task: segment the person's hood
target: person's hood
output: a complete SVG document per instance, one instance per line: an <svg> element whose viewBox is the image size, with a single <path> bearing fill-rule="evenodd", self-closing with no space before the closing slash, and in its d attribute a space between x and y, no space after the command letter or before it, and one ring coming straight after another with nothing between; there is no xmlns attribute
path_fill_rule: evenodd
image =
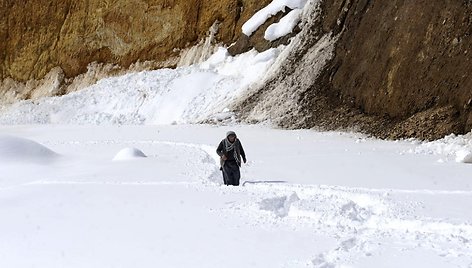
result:
<svg viewBox="0 0 472 268"><path fill-rule="evenodd" d="M227 139L230 135L235 135L237 137L236 133L233 131L228 131L226 134Z"/></svg>

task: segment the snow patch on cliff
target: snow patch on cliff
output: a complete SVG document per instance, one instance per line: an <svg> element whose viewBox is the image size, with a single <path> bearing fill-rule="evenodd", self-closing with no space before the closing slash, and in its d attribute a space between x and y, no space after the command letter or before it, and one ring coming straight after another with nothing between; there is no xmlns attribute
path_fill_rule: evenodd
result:
<svg viewBox="0 0 472 268"><path fill-rule="evenodd" d="M250 18L247 22L243 24L242 28L242 32L247 36L251 36L254 31L255 31L271 17L275 15L279 12L284 11L285 7L292 9L301 9L306 5L307 0L273 0L269 5L260 10Z"/></svg>
<svg viewBox="0 0 472 268"><path fill-rule="evenodd" d="M296 25L300 22L302 13L302 9L296 9L291 11L286 15L277 23L275 23L271 25L266 29L265 33L264 38L269 41L273 41L286 35L292 32Z"/></svg>

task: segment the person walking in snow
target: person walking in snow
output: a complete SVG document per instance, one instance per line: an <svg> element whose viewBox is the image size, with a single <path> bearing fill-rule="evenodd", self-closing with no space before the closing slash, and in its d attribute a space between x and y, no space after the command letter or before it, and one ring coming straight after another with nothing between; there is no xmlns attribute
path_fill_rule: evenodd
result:
<svg viewBox="0 0 472 268"><path fill-rule="evenodd" d="M223 174L224 184L229 185L238 186L240 181L240 174L241 160L246 164L246 156L244 150L240 141L237 137L235 131L228 131L226 134L226 138L222 140L217 148L216 152L220 157L220 161L221 169Z"/></svg>

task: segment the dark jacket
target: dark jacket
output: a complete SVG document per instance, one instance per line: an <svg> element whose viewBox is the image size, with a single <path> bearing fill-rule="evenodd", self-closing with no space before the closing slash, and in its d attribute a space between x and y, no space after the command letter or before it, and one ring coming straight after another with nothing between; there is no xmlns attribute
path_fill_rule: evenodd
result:
<svg viewBox="0 0 472 268"><path fill-rule="evenodd" d="M224 154L227 158L226 162L227 161L236 161L236 162L240 167L241 165L241 157L244 162L246 162L246 156L242 145L240 141L236 138L234 146L234 150L232 150L228 152L225 147L225 139L222 140L219 145L216 151L221 158ZM221 161L221 166L223 166L225 161ZM236 151L236 159L234 151L235 149Z"/></svg>

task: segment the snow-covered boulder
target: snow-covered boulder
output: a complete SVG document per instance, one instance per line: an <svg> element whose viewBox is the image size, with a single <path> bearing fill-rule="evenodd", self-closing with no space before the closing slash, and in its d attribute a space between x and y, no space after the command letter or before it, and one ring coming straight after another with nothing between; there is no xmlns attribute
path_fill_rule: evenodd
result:
<svg viewBox="0 0 472 268"><path fill-rule="evenodd" d="M142 151L136 148L124 148L117 153L113 159L113 161L130 160L134 159L143 158L147 157Z"/></svg>
<svg viewBox="0 0 472 268"><path fill-rule="evenodd" d="M0 161L8 161L31 162L37 162L46 163L52 160L58 156L58 154L50 149L34 141L28 139L12 136L4 135L0 135Z"/></svg>
<svg viewBox="0 0 472 268"><path fill-rule="evenodd" d="M457 152L456 153L456 162L465 163L472 163L472 152L468 150L461 150Z"/></svg>

